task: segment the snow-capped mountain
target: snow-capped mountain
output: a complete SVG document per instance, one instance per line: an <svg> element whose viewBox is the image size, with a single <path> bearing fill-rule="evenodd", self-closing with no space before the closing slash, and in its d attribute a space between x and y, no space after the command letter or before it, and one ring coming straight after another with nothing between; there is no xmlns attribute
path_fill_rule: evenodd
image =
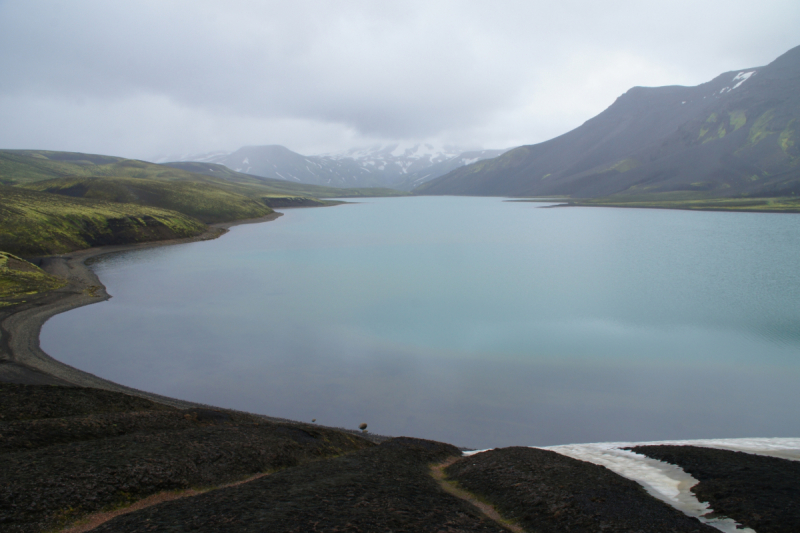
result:
<svg viewBox="0 0 800 533"><path fill-rule="evenodd" d="M253 175L302 183L340 187L387 187L408 190L420 184L440 176L463 165L502 154L505 150L482 150L467 152L462 148L446 145L394 143L354 149L322 155L304 156L279 145L244 147L232 153L218 152L177 157L172 161L193 161L222 164L235 171Z"/></svg>

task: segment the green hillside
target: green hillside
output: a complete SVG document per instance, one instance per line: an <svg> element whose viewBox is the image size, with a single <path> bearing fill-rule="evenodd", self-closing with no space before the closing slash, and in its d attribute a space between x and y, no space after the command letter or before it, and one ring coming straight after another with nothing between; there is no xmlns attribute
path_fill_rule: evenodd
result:
<svg viewBox="0 0 800 533"><path fill-rule="evenodd" d="M118 177L110 178L59 178L35 182L22 186L25 188L67 196L121 203L129 203L173 210L195 218L205 223L212 223L266 216L274 211L262 202L225 189L215 184L192 181L159 181L152 179Z"/></svg>
<svg viewBox="0 0 800 533"><path fill-rule="evenodd" d="M203 163L178 163L162 165L110 156L38 150L0 150L0 250L26 256L60 253L103 244L118 244L192 236L203 232L206 224L262 217L273 212L272 207L307 207L333 204L317 198L386 196L407 194L387 189L342 189L286 182L238 173L223 166Z"/></svg>
<svg viewBox="0 0 800 533"><path fill-rule="evenodd" d="M49 255L108 244L121 244L196 236L206 229L204 224L193 218L177 212L141 205L74 198L20 188L0 185L0 250L23 256Z"/></svg>

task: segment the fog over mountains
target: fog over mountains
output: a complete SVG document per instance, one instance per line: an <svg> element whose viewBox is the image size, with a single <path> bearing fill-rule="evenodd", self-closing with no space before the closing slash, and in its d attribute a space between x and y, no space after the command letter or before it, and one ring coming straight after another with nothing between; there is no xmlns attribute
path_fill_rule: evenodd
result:
<svg viewBox="0 0 800 533"><path fill-rule="evenodd" d="M206 154L156 158L156 162L176 162L192 161L221 164L235 171L257 176L309 184L337 187L387 187L402 190L409 190L462 166L501 155L505 150L477 150L469 151L453 146L436 146L429 144L401 144L395 143L347 150L339 153L305 156L278 145L244 147L231 153L219 152Z"/></svg>
<svg viewBox="0 0 800 533"><path fill-rule="evenodd" d="M515 148L496 158L464 166L418 187L415 192L423 194L527 196L568 195L579 199L615 195L640 196L691 194L708 197L757 196L794 196L800 193L800 47L795 47L768 65L723 73L709 82L696 86L634 87L618 98L608 109L566 134L542 143Z"/></svg>
<svg viewBox="0 0 800 533"><path fill-rule="evenodd" d="M292 182L337 187L386 187L424 194L519 196L570 196L576 198L594 198L621 195L628 197L763 197L792 196L800 195L800 47L793 48L766 66L726 72L699 86L634 87L619 97L610 107L574 130L545 142L511 149L466 151L457 147L426 144L390 144L306 157L279 145L244 147L234 152L182 157L177 161L197 161L221 164L237 172Z"/></svg>

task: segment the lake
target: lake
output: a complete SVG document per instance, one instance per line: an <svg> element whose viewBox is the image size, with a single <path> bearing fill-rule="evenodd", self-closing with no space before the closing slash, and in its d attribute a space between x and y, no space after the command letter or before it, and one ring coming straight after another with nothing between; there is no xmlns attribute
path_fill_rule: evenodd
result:
<svg viewBox="0 0 800 533"><path fill-rule="evenodd" d="M800 215L599 208L547 208L537 203L509 202L497 198L413 197L370 199L337 207L291 210L274 222L238 226L218 240L107 255L93 266L113 299L52 317L42 329L41 347L55 358L118 383L182 399L326 425L354 428L364 421L374 433L423 437L471 447L734 437L795 437L800 431Z"/></svg>

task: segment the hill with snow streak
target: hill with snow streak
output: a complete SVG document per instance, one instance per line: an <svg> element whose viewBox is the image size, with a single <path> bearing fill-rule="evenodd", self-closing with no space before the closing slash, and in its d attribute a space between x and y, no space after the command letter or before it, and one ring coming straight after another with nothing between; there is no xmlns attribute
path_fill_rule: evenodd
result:
<svg viewBox="0 0 800 533"><path fill-rule="evenodd" d="M608 109L566 134L542 143L515 148L497 158L468 165L418 187L415 192L425 194L533 197L538 196L570 196L574 198L595 198L612 196L641 197L659 195L664 198L689 197L695 198L800 196L800 47L796 47L766 66L727 72L699 86L634 87L618 98Z"/></svg>
<svg viewBox="0 0 800 533"><path fill-rule="evenodd" d="M320 155L305 156L278 145L244 147L231 153L220 152L160 159L178 161L192 161L221 164L235 171L257 176L301 183L337 187L386 187L404 190L409 190L461 166L503 154L503 150L485 150L467 151L456 146L424 144L401 144L395 143Z"/></svg>

